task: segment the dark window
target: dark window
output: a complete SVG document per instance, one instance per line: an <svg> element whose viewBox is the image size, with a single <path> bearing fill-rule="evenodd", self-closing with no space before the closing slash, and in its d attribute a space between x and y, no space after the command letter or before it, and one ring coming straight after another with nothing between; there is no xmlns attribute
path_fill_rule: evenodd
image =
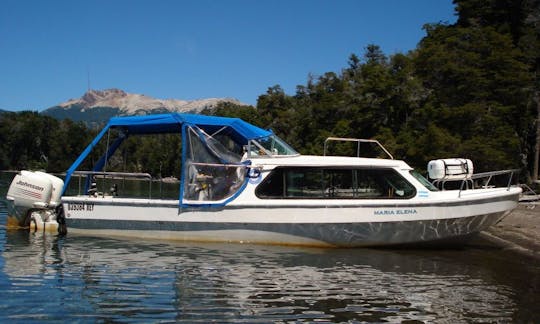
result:
<svg viewBox="0 0 540 324"><path fill-rule="evenodd" d="M273 170L271 174L266 177L264 181L264 186L262 185L258 186L256 190L261 192L261 196L267 198L280 197L284 196L285 187L284 174L283 169L279 168Z"/></svg>
<svg viewBox="0 0 540 324"><path fill-rule="evenodd" d="M414 187L393 169L367 169L357 168L353 169L341 168L324 168L303 167L299 168L275 168L256 189L256 194L259 198L268 199L304 199L314 198L319 199L323 198L338 199L404 199L413 197L416 192Z"/></svg>

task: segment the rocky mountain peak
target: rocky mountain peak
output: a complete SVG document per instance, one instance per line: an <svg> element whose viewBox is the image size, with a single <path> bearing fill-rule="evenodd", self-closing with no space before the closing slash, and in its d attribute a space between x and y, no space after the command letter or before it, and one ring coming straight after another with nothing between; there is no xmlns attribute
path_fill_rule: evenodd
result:
<svg viewBox="0 0 540 324"><path fill-rule="evenodd" d="M83 103L90 107L96 103L96 102L108 99L127 97L127 93L122 90L113 88L114 89L98 90L93 90L91 89L86 92L80 99Z"/></svg>
<svg viewBox="0 0 540 324"><path fill-rule="evenodd" d="M158 99L148 96L140 94L131 94L119 89L112 88L103 90L88 90L82 97L75 99L71 99L66 102L59 104L57 107L68 109L76 105L80 108L85 109L109 107L119 109L122 113L127 115L140 113L146 111L147 113L158 110L162 112L168 111L171 112L198 112L205 108L210 108L215 106L220 102L231 102L237 104L243 104L237 100L229 98L212 98L193 100L165 99Z"/></svg>

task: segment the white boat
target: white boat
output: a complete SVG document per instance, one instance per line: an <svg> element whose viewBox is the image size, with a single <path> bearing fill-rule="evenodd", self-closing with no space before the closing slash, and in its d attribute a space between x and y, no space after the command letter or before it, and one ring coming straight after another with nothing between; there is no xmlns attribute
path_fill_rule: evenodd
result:
<svg viewBox="0 0 540 324"><path fill-rule="evenodd" d="M447 180L461 184L457 189L441 191L403 161L393 159L390 154L385 158L368 158L359 153L354 157L300 155L271 132L254 126L239 119L174 113L169 114L112 118L67 171L64 181L46 173L23 171L15 177L8 192L8 225L90 235L123 236L154 239L346 247L458 242L458 243L498 222L516 207L522 189L509 183L501 188L485 183L478 188L478 178L503 173L513 175L512 171L472 175L472 162L465 159L463 177L445 160L430 163L431 172L443 189ZM181 174L171 175L179 178L176 197L161 198L156 189L156 183L149 174L109 172L108 161L126 138L157 133L181 134L182 145ZM148 189L145 197L128 197L118 187L122 182L148 180ZM89 156L106 139L102 158L90 164ZM377 141L344 139L358 145ZM91 166L90 170L80 170L84 166ZM111 187L111 192L101 189Z"/></svg>

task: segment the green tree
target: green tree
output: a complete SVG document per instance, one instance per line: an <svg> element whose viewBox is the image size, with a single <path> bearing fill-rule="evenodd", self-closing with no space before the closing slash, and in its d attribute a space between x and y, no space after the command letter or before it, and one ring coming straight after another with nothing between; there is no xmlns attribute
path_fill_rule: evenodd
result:
<svg viewBox="0 0 540 324"><path fill-rule="evenodd" d="M243 120L252 124L261 126L261 119L258 115L258 113L254 106L248 105L242 105L236 104L229 102L219 102L216 107L210 108L206 108L200 112L204 115L209 115L231 117L241 118Z"/></svg>
<svg viewBox="0 0 540 324"><path fill-rule="evenodd" d="M540 81L538 73L540 58L540 16L540 1L536 0L454 0L456 11L459 15L457 26L468 28L493 27L497 32L510 36L515 47L519 48L523 54L522 60L528 67L532 80L529 86L531 94L527 99L531 110L535 111L536 119L536 126L533 119L529 126L529 131L527 144L521 152L533 166L532 171L532 178L537 181L540 156Z"/></svg>
<svg viewBox="0 0 540 324"><path fill-rule="evenodd" d="M433 122L448 129L452 134L458 135L463 142L479 136L488 139L492 128L508 130L505 136L511 138L513 143L519 143L518 151L523 151L527 144L526 139L530 128L531 112L527 104L531 80L527 65L522 62L522 52L514 46L509 35L498 33L493 27L481 27L469 28L441 25L430 25L426 27L428 35L420 43L415 60L417 75L424 80L424 86L431 90L433 106L439 107L433 118ZM517 167L521 159L508 153L503 155L497 153L498 157L503 159L503 164L512 164ZM486 156L480 159L494 161L494 157ZM490 150L482 150L487 154L495 152ZM492 141L482 141L489 146Z"/></svg>

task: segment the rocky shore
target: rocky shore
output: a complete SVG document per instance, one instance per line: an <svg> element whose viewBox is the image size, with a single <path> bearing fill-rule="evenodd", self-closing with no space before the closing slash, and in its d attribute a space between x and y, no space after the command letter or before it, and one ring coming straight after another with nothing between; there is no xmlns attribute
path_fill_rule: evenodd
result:
<svg viewBox="0 0 540 324"><path fill-rule="evenodd" d="M533 202L529 203L520 203L516 209L509 215L496 225L493 226L486 231L481 233L481 237L500 245L507 249L536 257L540 259L540 202Z"/></svg>

